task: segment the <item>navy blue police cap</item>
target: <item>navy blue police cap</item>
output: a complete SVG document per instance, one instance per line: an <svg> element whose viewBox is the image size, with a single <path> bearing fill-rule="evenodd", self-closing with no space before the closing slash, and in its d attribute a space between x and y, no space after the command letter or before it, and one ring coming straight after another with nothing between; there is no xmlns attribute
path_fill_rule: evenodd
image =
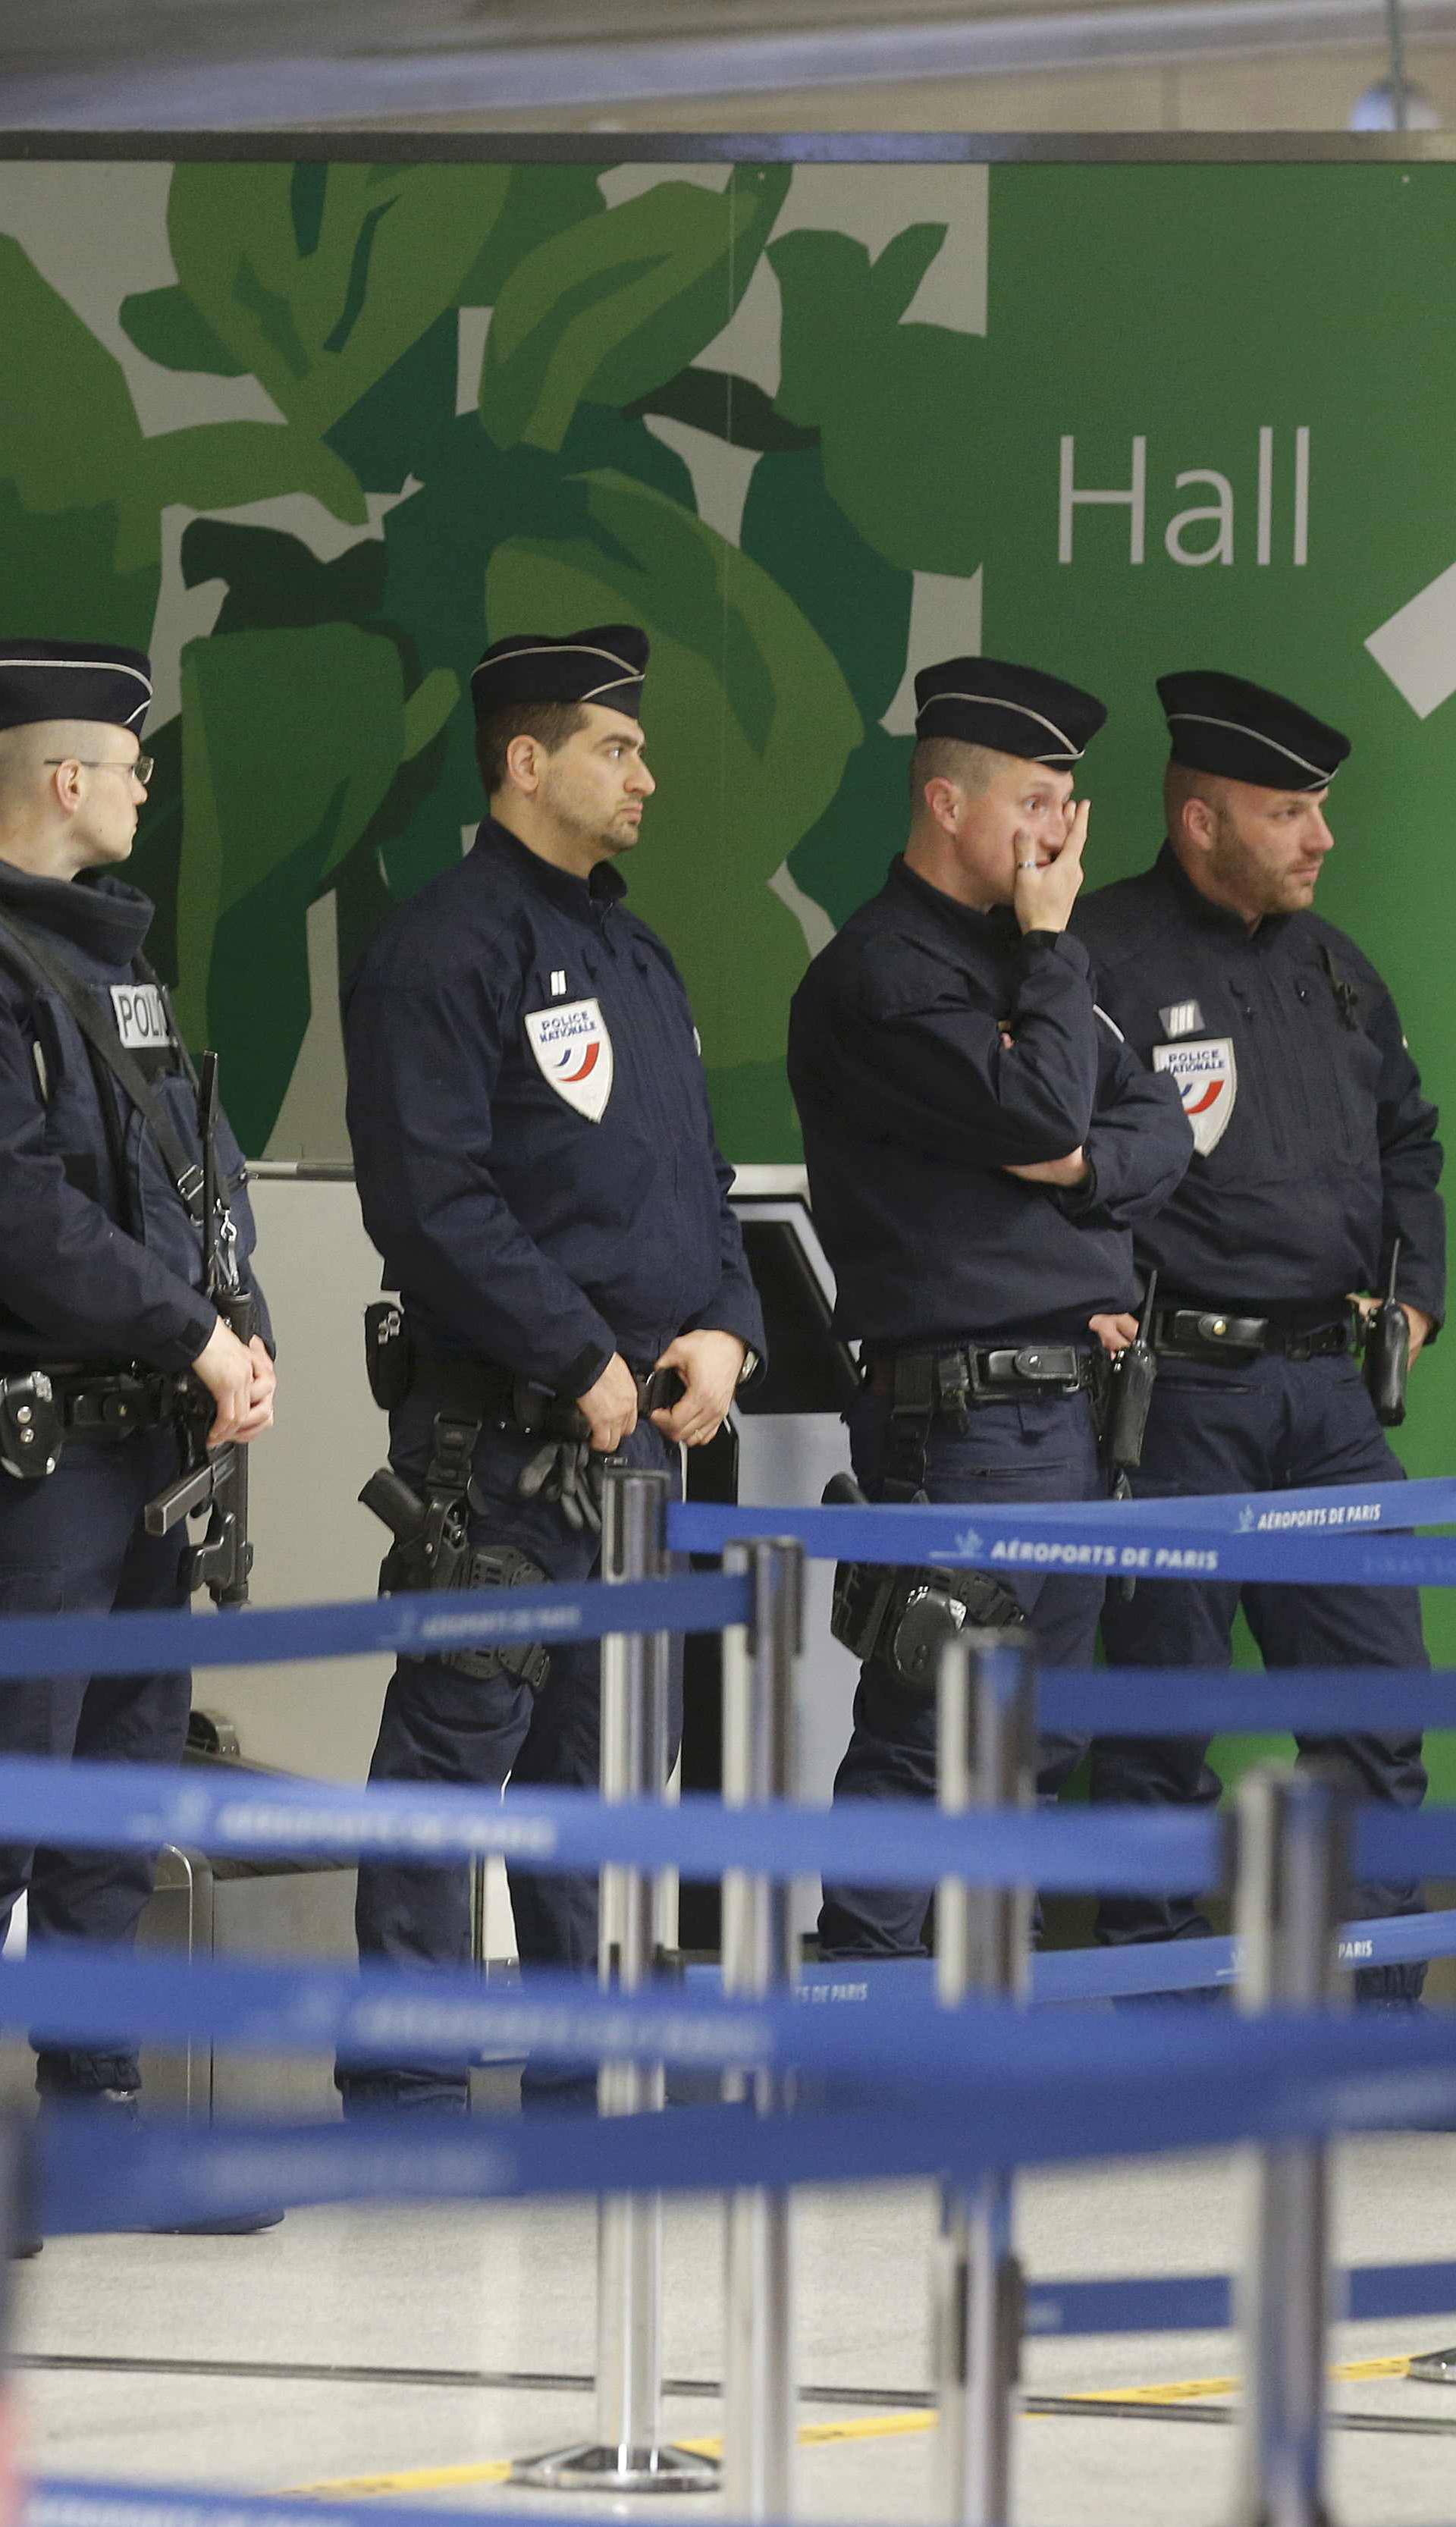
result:
<svg viewBox="0 0 1456 2527"><path fill-rule="evenodd" d="M1216 671L1181 671L1159 678L1157 689L1169 724L1172 760L1193 770L1283 792L1317 792L1326 788L1351 750L1351 740L1287 698L1235 676Z"/></svg>
<svg viewBox="0 0 1456 2527"><path fill-rule="evenodd" d="M944 737L1064 769L1079 760L1107 717L1106 706L1092 696L1056 677L1033 668L985 657L969 656L948 660L922 670L915 678L916 738Z"/></svg>
<svg viewBox="0 0 1456 2527"><path fill-rule="evenodd" d="M145 652L101 643L0 639L0 731L51 721L78 720L130 729L139 734L153 696L150 662Z"/></svg>
<svg viewBox="0 0 1456 2527"><path fill-rule="evenodd" d="M505 703L595 703L639 718L650 650L649 637L639 626L609 623L557 638L530 633L503 639L489 647L472 674L472 693L477 719Z"/></svg>

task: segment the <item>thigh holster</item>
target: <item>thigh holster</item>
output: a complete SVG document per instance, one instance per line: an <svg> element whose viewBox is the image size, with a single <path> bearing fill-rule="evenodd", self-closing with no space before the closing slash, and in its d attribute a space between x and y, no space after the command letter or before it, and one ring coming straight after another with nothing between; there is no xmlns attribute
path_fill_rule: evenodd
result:
<svg viewBox="0 0 1456 2527"><path fill-rule="evenodd" d="M442 1414L436 1417L423 1496L415 1492L391 1467L372 1474L358 1498L390 1528L394 1540L380 1569L380 1593L504 1588L546 1585L548 1573L513 1545L471 1545L468 1531L470 1476L481 1424ZM440 1663L475 1679L489 1681L505 1676L539 1693L549 1672L548 1654L540 1643L497 1644L439 1654Z"/></svg>
<svg viewBox="0 0 1456 2527"><path fill-rule="evenodd" d="M913 1569L842 1562L836 1567L831 1613L832 1635L862 1663L874 1661L902 1691L923 1697L936 1693L942 1650L947 1642L966 1628L1000 1630L1023 1625L1026 1618L1012 1592L992 1574L977 1572L958 1573L934 1566Z"/></svg>

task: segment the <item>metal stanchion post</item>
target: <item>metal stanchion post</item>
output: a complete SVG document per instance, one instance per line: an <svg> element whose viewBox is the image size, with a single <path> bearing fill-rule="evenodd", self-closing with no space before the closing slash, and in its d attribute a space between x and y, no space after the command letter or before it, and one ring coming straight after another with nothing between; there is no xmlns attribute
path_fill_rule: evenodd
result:
<svg viewBox="0 0 1456 2527"><path fill-rule="evenodd" d="M792 2514L797 2413L793 2342L792 2198L788 2191L740 2189L727 2197L725 2272L724 2489L728 2510L739 2518L783 2520ZM752 1620L725 1633L723 1666L723 1795L727 1804L791 1797L794 1789L796 1667L802 1646L803 1548L796 1542L756 1541L726 1550L724 1568L750 1577ZM792 1986L797 1970L791 1882L733 1871L723 1878L722 1946L724 1990L754 1998ZM792 2101L792 2079L760 2072L731 2077L724 2091L767 2113Z"/></svg>
<svg viewBox="0 0 1456 2527"><path fill-rule="evenodd" d="M517 2464L510 2479L517 2486L553 2491L670 2492L716 2489L721 2478L713 2462L663 2442L661 2432L661 2289L662 2208L660 2195L604 2196L599 2205L598 2258L597 2440ZM600 1790L604 1802L661 1794L665 1780L669 1726L669 1644L666 1634L604 1636L601 1654ZM665 1535L669 1483L664 1471L611 1465L605 1469L602 1501L602 1575L609 1583L661 1576L667 1568ZM636 1992L650 1980L653 1957L654 1882L647 1872L615 1864L600 1871L599 1978L603 1986ZM665 2104L661 2064L603 2063L598 2075L598 2110L603 2115L651 2112Z"/></svg>
<svg viewBox="0 0 1456 2527"><path fill-rule="evenodd" d="M1296 2141L1266 2144L1247 2153L1247 2254L1237 2287L1244 2375L1236 2527L1328 2527L1323 2478L1326 2340L1330 2280L1327 2152L1323 2142ZM1337 1968L1337 1933L1348 1888L1348 1818L1337 1790L1320 1779L1267 1769L1248 1778L1239 1795L1236 1922L1240 1941L1239 2005L1246 2012L1329 2006L1345 1993Z"/></svg>
<svg viewBox="0 0 1456 2527"><path fill-rule="evenodd" d="M956 2527L1004 2527L1009 2514L1014 2396L1019 2373L1022 2283L1013 2244L1013 2179L998 2171L967 2185L944 2185L935 2269L935 2318L941 2514ZM939 1802L950 1813L1032 1805L1035 1794L1035 1674L1029 1639L1023 1631L970 1633L951 1641L943 1653L939 1688ZM956 2007L969 1995L1023 2000L1028 1993L1032 1889L978 1888L950 1878L937 1890L937 1983L941 2004Z"/></svg>

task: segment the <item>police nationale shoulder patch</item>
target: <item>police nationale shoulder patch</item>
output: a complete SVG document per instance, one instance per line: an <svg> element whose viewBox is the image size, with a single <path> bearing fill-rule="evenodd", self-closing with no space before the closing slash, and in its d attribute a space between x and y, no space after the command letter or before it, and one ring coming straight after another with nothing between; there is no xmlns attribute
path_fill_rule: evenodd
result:
<svg viewBox="0 0 1456 2527"><path fill-rule="evenodd" d="M602 1117L612 1089L613 1054L609 1033L596 997L527 1013L524 1021L530 1048L545 1080L568 1106L594 1123Z"/></svg>
<svg viewBox="0 0 1456 2527"><path fill-rule="evenodd" d="M158 1051L168 1048L173 1040L165 1006L159 987L149 984L130 984L111 986L113 1010L121 1044L129 1052Z"/></svg>
<svg viewBox="0 0 1456 2527"><path fill-rule="evenodd" d="M1225 1131L1236 1101L1237 1085L1235 1050L1231 1039L1222 1038L1158 1045L1152 1048L1153 1069L1170 1072L1177 1082L1184 1110L1192 1128L1196 1154L1206 1156L1215 1149Z"/></svg>

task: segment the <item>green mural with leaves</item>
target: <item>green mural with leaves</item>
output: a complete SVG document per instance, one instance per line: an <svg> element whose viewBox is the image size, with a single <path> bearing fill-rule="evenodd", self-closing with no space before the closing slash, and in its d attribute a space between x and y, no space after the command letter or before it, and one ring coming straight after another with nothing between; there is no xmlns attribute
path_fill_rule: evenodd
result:
<svg viewBox="0 0 1456 2527"><path fill-rule="evenodd" d="M341 1156L341 1116L309 1109L310 1045L338 1019L315 920L325 909L341 973L387 909L453 858L482 811L467 699L468 669L492 638L625 616L652 635L649 736L658 791L631 874L634 901L668 938L690 981L722 1141L740 1161L796 1160L800 1145L781 1061L785 1010L818 930L873 884L899 834L909 736L880 725L905 677L915 572L973 573L980 528L961 441L980 345L962 328L904 321L949 232L880 186L876 247L795 212L802 172L784 165L700 171L545 165L326 163L179 162L159 233L155 182L139 175L133 255L116 224L118 169L103 193L78 167L66 210L76 289L26 205L26 168L0 168L0 296L10 356L0 411L0 542L18 629L149 645L172 701L147 732L159 764L134 867L160 903L156 939L189 1036L218 1044L244 1145L279 1156ZM940 414L915 468L899 462L899 359ZM109 325L96 322L96 267L119 277Z"/></svg>

